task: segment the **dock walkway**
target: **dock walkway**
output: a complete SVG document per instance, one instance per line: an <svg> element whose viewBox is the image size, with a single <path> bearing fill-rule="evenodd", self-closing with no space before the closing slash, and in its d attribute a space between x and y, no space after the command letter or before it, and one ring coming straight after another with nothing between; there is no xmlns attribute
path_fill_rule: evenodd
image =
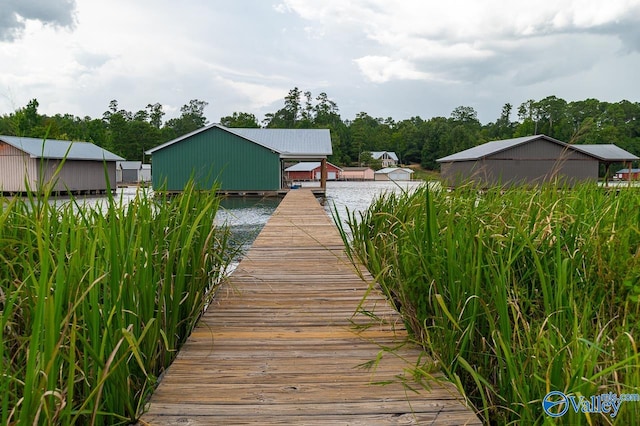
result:
<svg viewBox="0 0 640 426"><path fill-rule="evenodd" d="M408 338L401 319L379 290L373 289L361 305L372 279L364 269L365 282L344 254L344 246L336 227L310 191L301 188L288 193L228 281L218 291L213 302L162 379L140 423L158 425L251 424L305 424L310 425L343 424L373 425L378 424L442 424L446 425L481 424L478 418L464 403L453 385L434 380L416 384L411 371L414 366L431 366L417 346L407 342Z"/></svg>

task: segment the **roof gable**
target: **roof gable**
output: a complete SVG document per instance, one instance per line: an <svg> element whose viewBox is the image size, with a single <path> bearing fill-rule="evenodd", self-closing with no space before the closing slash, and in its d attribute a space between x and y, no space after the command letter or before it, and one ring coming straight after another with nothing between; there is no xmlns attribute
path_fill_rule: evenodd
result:
<svg viewBox="0 0 640 426"><path fill-rule="evenodd" d="M372 152L371 152L373 160L374 159L379 159L385 154L386 154L393 160L398 162L398 158L395 152L383 151L374 151Z"/></svg>
<svg viewBox="0 0 640 426"><path fill-rule="evenodd" d="M538 135L534 136L530 136L489 142L468 149L436 160L438 162L471 161L480 159L513 148L522 144L528 143L534 140L543 139L563 145L568 145L562 142L544 135Z"/></svg>
<svg viewBox="0 0 640 426"><path fill-rule="evenodd" d="M140 161L118 161L116 165L119 168L125 170L137 170L142 168L142 162Z"/></svg>
<svg viewBox="0 0 640 426"><path fill-rule="evenodd" d="M379 170L374 173L379 174L387 174L392 173L398 171L403 171L410 174L415 172L413 170L405 168L393 167L387 167L389 168L384 168Z"/></svg>
<svg viewBox="0 0 640 426"><path fill-rule="evenodd" d="M564 148L585 154L600 161L610 162L639 160L638 157L612 144L583 145L569 144L550 137L545 135L530 136L489 142L436 160L440 163L462 161L474 161L479 160L536 140L542 140L559 145Z"/></svg>
<svg viewBox="0 0 640 426"><path fill-rule="evenodd" d="M31 138L11 136L0 136L0 140L26 153L32 158L58 159L77 160L100 161L118 161L125 159L96 145L88 142L79 142L49 139Z"/></svg>
<svg viewBox="0 0 640 426"><path fill-rule="evenodd" d="M283 158L323 158L332 154L331 138L329 129L280 129L248 128L228 128L218 124L212 124L180 137L147 151L146 154L152 154L157 151L187 139L197 134L213 128L217 128L242 138L276 152Z"/></svg>

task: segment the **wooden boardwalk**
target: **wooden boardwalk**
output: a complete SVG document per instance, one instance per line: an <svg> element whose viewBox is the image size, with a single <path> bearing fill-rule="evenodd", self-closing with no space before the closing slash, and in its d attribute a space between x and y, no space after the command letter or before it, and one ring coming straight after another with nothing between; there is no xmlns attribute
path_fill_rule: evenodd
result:
<svg viewBox="0 0 640 426"><path fill-rule="evenodd" d="M378 290L372 291L358 310L372 279L366 272L362 280L344 253L344 246L335 226L309 190L300 189L288 193L228 281L219 289L213 302L163 378L140 424L168 425L241 424L305 424L309 425L340 424L370 425L381 424L481 424L472 411L464 405L459 394L453 386L438 379L415 383L410 369L417 366L429 368L430 363L408 339L401 319Z"/></svg>

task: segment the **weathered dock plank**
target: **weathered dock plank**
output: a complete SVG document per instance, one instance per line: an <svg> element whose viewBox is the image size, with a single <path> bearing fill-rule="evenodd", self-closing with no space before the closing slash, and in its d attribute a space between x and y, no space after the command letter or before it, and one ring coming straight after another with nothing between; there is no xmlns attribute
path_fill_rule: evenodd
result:
<svg viewBox="0 0 640 426"><path fill-rule="evenodd" d="M432 379L415 382L413 367L433 368L427 357L409 339L401 319L378 289L369 292L372 279L362 267L364 281L345 255L343 243L335 226L310 191L297 190L289 192L227 282L218 291L211 305L161 381L140 423L163 425L248 424L351 424L355 425L426 424L456 425L481 423L476 415L466 406L456 389L435 371Z"/></svg>

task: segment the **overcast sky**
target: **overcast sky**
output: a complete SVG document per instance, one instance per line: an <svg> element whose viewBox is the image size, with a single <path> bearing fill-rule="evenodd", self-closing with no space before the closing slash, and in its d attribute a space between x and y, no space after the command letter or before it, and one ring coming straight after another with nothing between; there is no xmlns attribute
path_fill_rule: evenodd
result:
<svg viewBox="0 0 640 426"><path fill-rule="evenodd" d="M338 104L342 119L353 119L358 112L401 120L416 116L426 119L437 116L449 117L455 106L472 106L483 124L496 120L504 103L512 103L515 111L523 101L554 95L569 101L596 98L603 101L640 101L640 0L540 0L533 2L498 0L398 0L183 0L0 0L0 115L10 113L37 97L42 114L66 113L100 118L113 98L121 108L135 112L156 101L164 106L165 120L178 115L180 107L195 98L210 103L204 112L211 123L235 112L253 112L259 120L282 107L284 96L295 86L316 96L323 91Z"/></svg>

